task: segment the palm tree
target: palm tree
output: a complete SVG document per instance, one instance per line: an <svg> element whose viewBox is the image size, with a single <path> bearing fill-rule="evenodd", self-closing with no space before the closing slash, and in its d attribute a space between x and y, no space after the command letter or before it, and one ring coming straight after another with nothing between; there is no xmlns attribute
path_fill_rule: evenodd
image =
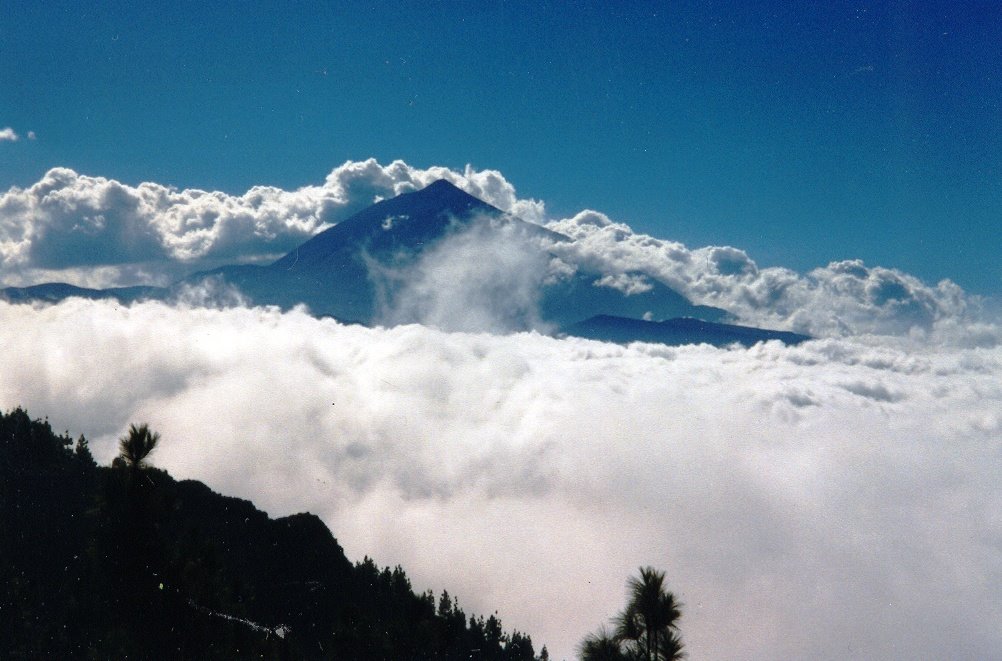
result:
<svg viewBox="0 0 1002 661"><path fill-rule="evenodd" d="M109 560L110 596L117 602L125 632L140 649L153 644L150 633L158 631L162 620L157 620L157 608L163 605L165 597L162 588L167 562L158 527L162 512L161 498L157 491L158 477L154 471L147 470L149 457L158 445L160 434L151 431L147 423L131 424L126 435L119 439L119 455L113 462L114 471L107 482L106 495L112 525L104 554Z"/></svg>
<svg viewBox="0 0 1002 661"><path fill-rule="evenodd" d="M650 567L642 567L639 578L631 577L628 582L629 602L624 612L618 617L615 638L621 643L631 644L640 657L649 661L673 661L683 658L682 644L676 633L678 620L681 616L680 606L672 593L664 589L665 574Z"/></svg>
<svg viewBox="0 0 1002 661"><path fill-rule="evenodd" d="M151 432L147 423L139 425L131 424L127 435L122 437L119 444L120 452L119 457L133 472L137 472L146 467L146 459L155 449L160 438L160 433Z"/></svg>

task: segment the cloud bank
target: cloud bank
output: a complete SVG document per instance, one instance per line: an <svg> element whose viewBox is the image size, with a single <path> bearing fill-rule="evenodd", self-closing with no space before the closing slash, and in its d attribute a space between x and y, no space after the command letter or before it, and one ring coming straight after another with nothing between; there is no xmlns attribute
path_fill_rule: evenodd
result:
<svg viewBox="0 0 1002 661"><path fill-rule="evenodd" d="M149 421L165 438L154 462L179 476L202 479L219 491L252 499L275 515L307 509L323 516L353 559L371 554L382 564L403 564L418 589L450 589L468 611L498 610L505 624L528 632L559 658L622 606L624 579L642 563L662 567L685 606L682 627L691 658L791 659L994 658L1002 649L1000 589L1002 578L1002 499L997 488L1002 456L1002 347L944 347L923 336L818 340L792 348L769 343L746 350L609 345L535 335L448 334L414 324L375 330L268 309L177 308L151 303L131 307L72 299L56 306L0 305L0 406L24 405L35 415L48 415L56 428L87 433L98 458L107 462L129 421Z"/></svg>
<svg viewBox="0 0 1002 661"><path fill-rule="evenodd" d="M372 159L360 162L348 162L333 170L322 184L290 191L259 185L240 195L170 187L148 182L133 186L101 177L83 175L66 168L53 168L38 183L23 189L15 187L0 196L0 279L6 286L34 284L51 278L85 286L102 286L165 283L194 271L226 263L251 263L272 260L323 230L378 200L421 188L443 177L472 194L529 220L542 218L542 203L516 198L513 187L496 171L467 169L463 174L439 166L417 170L398 160L384 167Z"/></svg>
<svg viewBox="0 0 1002 661"><path fill-rule="evenodd" d="M36 185L0 195L0 277L5 285L61 280L92 286L170 281L193 270L225 263L267 261L373 202L444 178L496 206L570 237L541 251L476 222L402 269L374 268L373 280L402 284L383 300L384 329L350 328L295 312L252 309L233 287L211 280L179 292L175 307L155 303L127 307L74 300L48 307L0 305L0 407L23 406L74 432L85 432L106 462L129 422L149 421L169 439L156 460L178 476L202 479L218 490L252 499L275 515L308 509L323 516L350 555L406 566L418 589L449 589L470 612L499 610L506 624L529 632L560 659L621 606L623 581L641 564L663 567L685 605L684 633L692 658L809 659L839 654L854 658L988 658L999 651L997 590L1002 576L1002 523L995 487L1000 469L1002 334L973 299L947 280L932 287L905 273L845 260L803 274L759 266L742 250L718 245L698 249L640 234L594 210L551 220L542 202L521 199L499 172L381 165L371 160L337 167L322 185L289 191L259 186L240 196L119 182L54 168ZM829 337L794 349L765 344L746 351L608 345L529 334L487 335L538 325L538 289L545 279L569 277L581 269L603 273L598 285L641 294L657 280L699 303L723 307L742 322Z"/></svg>
<svg viewBox="0 0 1002 661"><path fill-rule="evenodd" d="M920 334L973 345L998 342L996 334L984 332L982 303L946 279L932 286L906 273L853 260L835 262L803 274L782 268L760 268L742 249L724 246L689 248L680 243L641 234L599 212L586 210L568 218L548 218L543 201L519 198L513 185L497 171L468 168L461 172L437 166L419 170L399 160L384 166L372 159L339 165L321 184L290 191L260 185L239 196L142 182L137 187L56 167L28 189L13 188L0 196L0 282L5 286L35 284L52 280L93 287L139 284L166 284L192 272L229 263L261 263L274 259L321 230L340 221L377 200L418 189L441 177L503 210L572 238L549 248L558 259L549 268L566 276L582 268L601 272L601 283L628 292L643 292L656 279L697 303L721 307L743 323L830 337L864 334ZM481 246L482 253L497 250L497 241ZM426 270L424 282L432 286L435 275Z"/></svg>
<svg viewBox="0 0 1002 661"><path fill-rule="evenodd" d="M981 312L979 302L947 279L933 287L906 273L882 267L869 267L858 260L835 262L802 275L788 269L776 267L760 269L746 253L738 248L713 246L691 250L680 243L635 233L625 224L615 222L597 211L584 211L571 218L547 222L547 228L573 238L550 249L569 264L583 265L613 276L640 272L678 291L696 303L721 307L745 323L821 336L841 336L868 333L888 334L933 333L942 325L951 325L959 319L971 324Z"/></svg>

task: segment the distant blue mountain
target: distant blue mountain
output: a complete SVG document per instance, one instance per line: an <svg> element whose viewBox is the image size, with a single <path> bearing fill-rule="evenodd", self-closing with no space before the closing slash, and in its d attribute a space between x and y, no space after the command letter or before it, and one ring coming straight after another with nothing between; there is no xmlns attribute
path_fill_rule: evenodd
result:
<svg viewBox="0 0 1002 661"><path fill-rule="evenodd" d="M519 219L464 192L445 180L439 180L419 191L403 194L373 205L317 235L268 266L228 266L192 276L185 281L193 285L208 277L222 277L256 303L278 305L285 308L305 302L315 314L368 324L379 322L381 300L388 294L377 290L388 283L375 281L372 274L373 267L400 269L413 264L431 247L478 222L515 231L502 234L498 230L489 240L504 241L528 241L543 238L556 242L569 241L568 237ZM541 293L540 312L543 321L558 327L599 314L639 316L649 313L659 318L691 316L719 321L727 316L723 310L694 305L682 295L654 281L649 291L628 296L613 288L595 285L603 273L580 271L568 279L544 286Z"/></svg>
<svg viewBox="0 0 1002 661"><path fill-rule="evenodd" d="M658 322L605 315L599 315L563 328L563 332L567 335L623 344L636 341L672 345L698 344L703 343L721 347L737 344L751 346L759 342L777 340L789 345L795 345L812 338L808 336L790 332L767 330L751 327L710 322L692 318L676 318Z"/></svg>
<svg viewBox="0 0 1002 661"><path fill-rule="evenodd" d="M255 303L276 305L286 308L305 303L314 314L367 324L378 321L380 297L372 272L374 266L399 269L411 265L430 247L447 237L463 230L476 221L486 221L517 228L522 236L546 236L555 240L567 240L560 235L512 216L462 191L445 180L439 180L419 191L404 194L375 204L315 236L268 266L227 266L188 277L185 282L195 284L208 277L220 277L237 288Z"/></svg>
<svg viewBox="0 0 1002 661"><path fill-rule="evenodd" d="M29 301L52 302L57 302L67 298L74 297L96 300L103 299L113 299L126 303L153 298L161 298L167 290L162 288L145 286L138 286L104 289L94 289L79 287L64 283L45 283L26 287L11 287L0 290L0 298L13 302Z"/></svg>
<svg viewBox="0 0 1002 661"><path fill-rule="evenodd" d="M270 265L232 265L194 274L166 288L138 287L97 290L56 283L1 290L0 296L13 301L37 300L54 302L74 295L94 299L115 299L125 303L146 299L172 299L204 284L215 290L221 285L232 285L252 304L281 306L284 310L304 303L316 316L330 316L346 322L372 324L380 322L381 305L389 298L403 294L385 289L403 285L380 280L373 274L390 270L404 271L428 253L429 249L477 224L486 230L484 241L524 241L526 249L543 250L542 244L571 240L567 237L511 215L468 194L443 179L422 189L379 202L316 235ZM575 335L588 331L598 319L653 317L659 319L689 317L711 322L727 321L728 313L717 308L695 305L677 292L656 281L646 279L647 291L628 295L617 289L598 285L605 274L579 267L573 275L540 285L539 312L542 322ZM687 332L692 341L700 341L710 333L722 334L724 325L688 328ZM636 318L626 320L644 325Z"/></svg>

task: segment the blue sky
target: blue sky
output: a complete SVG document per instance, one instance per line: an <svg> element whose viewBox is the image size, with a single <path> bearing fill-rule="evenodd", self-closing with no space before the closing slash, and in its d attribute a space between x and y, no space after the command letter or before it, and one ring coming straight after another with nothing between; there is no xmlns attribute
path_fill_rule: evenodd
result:
<svg viewBox="0 0 1002 661"><path fill-rule="evenodd" d="M0 189L32 184L50 167L61 166L135 185L142 181L239 193L258 183L290 188L320 182L332 168L349 159L404 160L415 166L498 168L523 196L542 198L553 216L593 207L641 231L693 245L733 245L746 250L761 265L783 265L802 271L847 257L907 271L931 282L948 277L974 293L1002 293L998 240L1002 217L999 45L1002 41L1002 11L994 3L854 2L808 7L782 2L633 3L614 9L604 3L424 2L396 6L362 2L230 3L41 3L13 1L0 6L0 129L11 127L22 139L0 141Z"/></svg>

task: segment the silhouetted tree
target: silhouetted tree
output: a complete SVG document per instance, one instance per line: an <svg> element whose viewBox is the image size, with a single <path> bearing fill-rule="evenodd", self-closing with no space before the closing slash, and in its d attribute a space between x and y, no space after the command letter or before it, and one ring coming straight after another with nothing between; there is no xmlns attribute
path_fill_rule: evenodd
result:
<svg viewBox="0 0 1002 661"><path fill-rule="evenodd" d="M95 463L91 452L89 448L89 443L85 437L81 434L78 438L74 450L74 455L85 467L93 467Z"/></svg>
<svg viewBox="0 0 1002 661"><path fill-rule="evenodd" d="M579 653L582 661L624 661L628 658L622 649L619 642L603 627L597 633L588 635L579 647Z"/></svg>
<svg viewBox="0 0 1002 661"><path fill-rule="evenodd" d="M661 643L672 638L672 629L677 629L677 621L682 615L673 594L664 588L665 574L650 567L640 568L640 577L631 577L628 581L629 601L625 611L618 617L616 636L621 642L633 641L647 660L652 661L659 659L670 661L681 658L681 642L677 641L677 650L669 657L661 656L664 649L673 649L671 645L666 646Z"/></svg>
<svg viewBox="0 0 1002 661"><path fill-rule="evenodd" d="M603 629L585 638L579 649L583 661L618 661L622 660L675 661L684 657L683 644L678 634L678 621L681 616L680 606L672 593L665 588L665 574L650 567L641 567L639 577L631 577L628 581L628 602L624 611L615 618L615 632L611 636Z"/></svg>
<svg viewBox="0 0 1002 661"><path fill-rule="evenodd" d="M662 633L659 639L658 648L659 658L667 661L671 661L684 658L684 646L677 631L670 629Z"/></svg>
<svg viewBox="0 0 1002 661"><path fill-rule="evenodd" d="M121 438L119 444L120 453L118 457L134 472L146 467L146 458L155 450L160 438L159 433L151 432L147 423L139 425L131 424L127 435Z"/></svg>

